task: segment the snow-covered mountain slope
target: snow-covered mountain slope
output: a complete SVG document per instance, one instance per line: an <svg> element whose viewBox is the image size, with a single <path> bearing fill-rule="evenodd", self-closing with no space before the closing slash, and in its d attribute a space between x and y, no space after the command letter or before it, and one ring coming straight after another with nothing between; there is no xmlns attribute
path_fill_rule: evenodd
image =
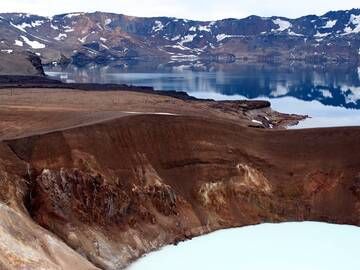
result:
<svg viewBox="0 0 360 270"><path fill-rule="evenodd" d="M131 17L123 15L97 12L93 13L75 13L58 15L51 17L43 17L35 15L15 13L0 14L0 50L30 50L40 55L45 62L62 61L69 59L80 65L95 61L101 63L121 59L126 59L138 57L168 57L174 60L184 58L201 58L230 60L236 58L244 58L265 61L276 61L285 59L315 61L348 61L355 62L359 61L360 35L360 9L330 12L322 16L307 16L296 19L289 19L281 17L273 17L267 18L252 16L242 19L226 19L218 21L204 22L164 17L152 18Z"/></svg>

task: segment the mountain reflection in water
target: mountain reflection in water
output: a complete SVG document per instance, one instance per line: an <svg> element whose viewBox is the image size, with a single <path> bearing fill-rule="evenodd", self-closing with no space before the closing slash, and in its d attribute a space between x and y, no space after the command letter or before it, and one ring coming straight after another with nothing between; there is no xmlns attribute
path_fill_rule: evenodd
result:
<svg viewBox="0 0 360 270"><path fill-rule="evenodd" d="M129 84L139 86L151 86L158 90L168 90L185 91L191 95L204 98L231 99L243 98L252 99L267 99L278 104L276 109L291 113L304 113L302 109L291 106L290 110L286 109L293 99L283 99L291 97L298 101L312 104L317 108L322 105L335 107L339 110L327 109L322 113L328 117L337 116L333 113L341 113L348 109L342 118L355 117L350 122L343 125L360 125L360 67L333 64L328 66L314 65L310 66L295 62L284 65L256 64L246 64L237 62L224 64L218 63L209 63L197 61L173 62L161 63L154 61L129 61L110 66L92 65L80 68L70 65L66 67L46 67L47 74L68 82L85 82ZM316 117L317 113L313 114L305 112L305 114ZM343 124L340 122L334 122L335 127ZM305 103L297 104L295 101L294 106L300 106ZM282 99L285 103L278 105Z"/></svg>

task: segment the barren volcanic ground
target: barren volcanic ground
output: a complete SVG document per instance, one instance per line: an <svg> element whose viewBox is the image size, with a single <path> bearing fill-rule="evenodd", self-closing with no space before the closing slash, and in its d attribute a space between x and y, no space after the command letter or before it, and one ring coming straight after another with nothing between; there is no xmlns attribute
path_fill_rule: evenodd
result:
<svg viewBox="0 0 360 270"><path fill-rule="evenodd" d="M0 269L121 269L142 255L160 247L219 229L268 222L297 221L308 220L360 225L360 128L343 128L299 130L281 130L282 126L296 121L297 117L275 113L263 102L221 102L188 100L160 95L127 91L99 92L46 89L5 89L0 91L0 232Z"/></svg>
<svg viewBox="0 0 360 270"><path fill-rule="evenodd" d="M25 88L19 88L0 89L0 139L9 139L17 137L22 137L91 124L121 117L139 114L175 114L179 116L197 116L224 120L247 126L270 127L280 128L290 124L295 124L304 117L283 114L272 111L268 102L258 101L217 102L209 100L188 100L187 96L178 98L159 94L150 90L148 93L127 90L126 88L115 91L86 91L66 89L42 88Z"/></svg>

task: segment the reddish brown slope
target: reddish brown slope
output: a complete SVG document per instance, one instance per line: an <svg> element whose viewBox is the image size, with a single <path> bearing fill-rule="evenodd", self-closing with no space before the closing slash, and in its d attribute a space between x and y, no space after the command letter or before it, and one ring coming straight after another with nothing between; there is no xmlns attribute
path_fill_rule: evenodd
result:
<svg viewBox="0 0 360 270"><path fill-rule="evenodd" d="M88 125L133 114L135 112L147 114L152 113L168 113L180 115L188 115L219 119L247 126L254 125L265 127L271 125L277 128L296 123L304 117L277 113L270 108L270 103L265 101L230 101L218 102L207 100L193 100L184 95L177 95L172 92L167 92L169 96L153 91L141 92L144 89L119 85L113 87L111 91L101 90L100 85L82 85L86 89L90 89L89 91L61 88L63 89L52 88L47 83L39 83L51 88L26 88L21 89L11 88L0 89L0 140L11 139L33 135L47 133L57 130L63 130L80 126ZM263 125L255 124L252 120L261 121ZM94 87L98 91L91 91ZM82 87L79 84L73 87ZM61 87L67 87L66 83Z"/></svg>
<svg viewBox="0 0 360 270"><path fill-rule="evenodd" d="M30 183L26 180L28 166L15 155L6 144L0 142L0 245L0 269L76 269L83 270L98 269L89 262L89 261L73 250L56 236L36 223L29 215L25 207L28 198L28 188Z"/></svg>
<svg viewBox="0 0 360 270"><path fill-rule="evenodd" d="M32 168L27 172L21 169L24 165L19 161L19 169L10 172L17 179L26 178L28 183L23 189L27 199L17 198L18 203L26 202L27 208L35 221L58 236L75 250L100 268L109 269L121 268L144 253L170 243L217 229L258 223L303 220L313 220L360 225L359 213L360 189L360 128L327 129L294 131L274 131L253 129L218 120L188 116L137 115L94 125L6 142L15 154Z"/></svg>

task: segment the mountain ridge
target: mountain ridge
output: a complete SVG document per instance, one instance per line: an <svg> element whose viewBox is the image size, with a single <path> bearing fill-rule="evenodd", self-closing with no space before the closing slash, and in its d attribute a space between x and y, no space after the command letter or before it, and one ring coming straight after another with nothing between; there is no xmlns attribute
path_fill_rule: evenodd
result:
<svg viewBox="0 0 360 270"><path fill-rule="evenodd" d="M204 59L218 61L231 61L238 59L257 61L279 61L290 60L314 62L359 62L360 54L360 8L342 11L330 11L321 16L309 15L293 19L279 16L263 17L254 15L241 19L230 18L213 21L199 21L166 17L137 17L120 14L99 12L87 13L80 12L60 14L49 17L20 13L0 13L0 51L19 50L30 50L40 56L45 63L58 62L72 62L80 66L94 62L104 64L114 61L141 58L158 57L178 61L182 59Z"/></svg>
<svg viewBox="0 0 360 270"><path fill-rule="evenodd" d="M219 19L213 20L209 20L193 19L182 17L173 17L164 15L158 16L142 16L130 15L123 13L110 12L102 11L97 10L92 12L76 11L61 13L57 13L51 16L35 14L36 13L20 12L1 12L0 15L13 14L24 14L30 16L36 16L46 18L52 18L58 16L63 16L75 14L92 14L99 13L113 15L117 15L130 17L137 18L152 19L167 18L171 19L184 20L203 23L215 21L219 21L231 19L236 20L248 19L250 17L257 17L266 19L275 18L273 17L280 18L284 18L290 20L295 20L300 19L306 17L322 17L327 16L332 13L356 12L360 11L360 7L358 8L345 9L331 10L326 12L319 15L315 14L316 13L310 14L306 14L302 16L292 18L281 15L264 16L253 14L247 16L241 17L235 18L237 17L226 17Z"/></svg>

